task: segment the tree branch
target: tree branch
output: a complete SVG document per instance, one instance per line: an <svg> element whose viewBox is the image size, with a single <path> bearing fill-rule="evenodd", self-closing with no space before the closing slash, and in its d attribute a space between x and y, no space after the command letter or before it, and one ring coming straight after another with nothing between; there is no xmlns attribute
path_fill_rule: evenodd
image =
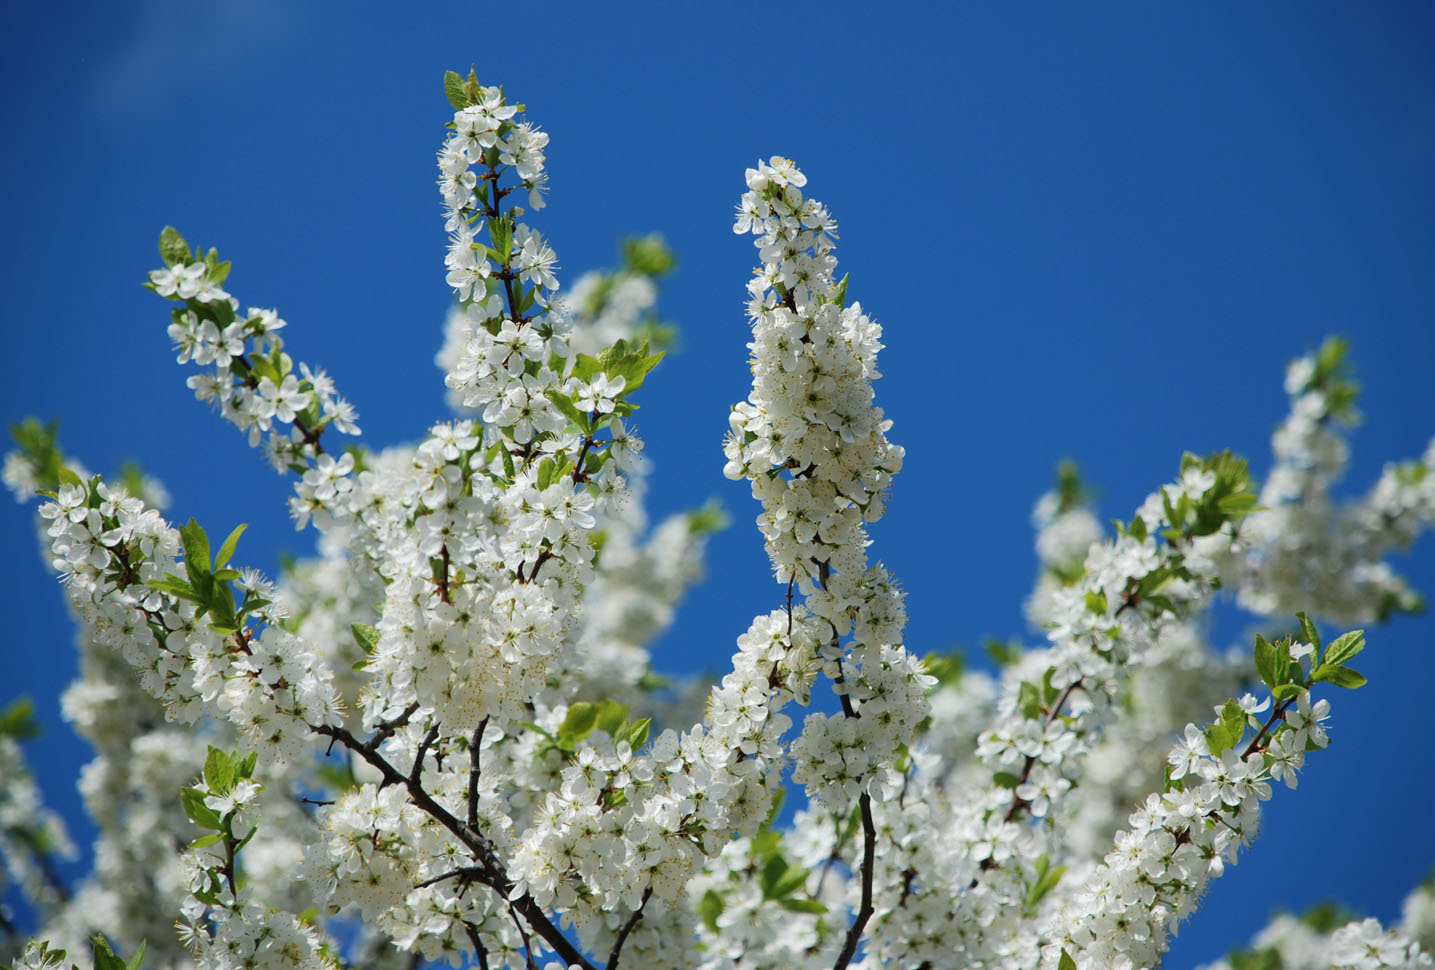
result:
<svg viewBox="0 0 1435 970"><path fill-rule="evenodd" d="M455 836L479 862L477 880L507 899L513 890L513 885L490 842L481 832L462 823L440 804L421 786L402 774L376 751L384 728L367 742L361 742L342 726L310 726L315 733L328 737L357 754L380 773L384 782L404 786L414 804ZM510 902L540 937L568 964L577 966L584 970L598 970L563 935L529 893L525 893ZM400 718L406 720L417 707L415 702ZM389 728L389 734L398 729L396 724Z"/></svg>
<svg viewBox="0 0 1435 970"><path fill-rule="evenodd" d="M613 946L605 970L615 970L618 964L620 953L628 937L643 916L645 907L652 894L652 887L648 886L644 891L640 905L634 912L621 929Z"/></svg>
<svg viewBox="0 0 1435 970"><path fill-rule="evenodd" d="M864 835L861 894L860 907L849 929L841 952L833 970L846 970L853 958L868 921L874 912L873 901L873 872L875 861L876 828L871 809L871 796L865 792L858 798Z"/></svg>

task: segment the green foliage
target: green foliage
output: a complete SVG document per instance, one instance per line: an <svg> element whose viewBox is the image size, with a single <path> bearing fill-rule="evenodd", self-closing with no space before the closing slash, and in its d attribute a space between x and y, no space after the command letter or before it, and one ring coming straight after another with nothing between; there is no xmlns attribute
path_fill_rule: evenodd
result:
<svg viewBox="0 0 1435 970"><path fill-rule="evenodd" d="M726 906L722 895L712 889L708 889L697 905L697 913L709 930L715 933L719 930L717 921Z"/></svg>
<svg viewBox="0 0 1435 970"><path fill-rule="evenodd" d="M934 689L939 689L945 686L955 686L960 680L965 667L964 654L959 650L953 650L946 653L932 653L923 658L923 665L927 673L936 678L938 682Z"/></svg>
<svg viewBox="0 0 1435 970"><path fill-rule="evenodd" d="M624 266L629 272L653 278L659 278L673 271L677 264L677 259L674 253L670 250L662 236L658 234L651 234L643 237L630 237L623 240L621 249Z"/></svg>
<svg viewBox="0 0 1435 970"><path fill-rule="evenodd" d="M223 637L236 633L243 627L245 616L271 603L252 590L248 592L237 604L231 583L241 578L241 573L227 566L247 525L240 524L227 536L215 557L211 559L209 539L204 529L192 517L180 530L186 576L170 574L149 584L155 589L197 604L196 617L210 615L210 628Z"/></svg>
<svg viewBox="0 0 1435 970"><path fill-rule="evenodd" d="M1042 853L1036 861L1033 881L1027 884L1027 890L1024 903L1025 910L1028 916L1033 916L1040 902L1059 882L1066 870L1066 866L1051 867L1048 854Z"/></svg>
<svg viewBox="0 0 1435 970"><path fill-rule="evenodd" d="M707 536L726 529L731 522L720 500L714 498L687 514L687 522L690 535L697 536Z"/></svg>
<svg viewBox="0 0 1435 970"><path fill-rule="evenodd" d="M1163 505L1172 528L1168 539L1212 535L1228 522L1235 521L1257 509L1257 494L1246 461L1227 450L1202 459L1188 453L1182 458L1181 474L1193 469L1214 473L1216 481L1195 501L1183 493L1174 504L1163 491Z"/></svg>
<svg viewBox="0 0 1435 970"><path fill-rule="evenodd" d="M38 489L56 490L61 482L64 457L57 444L58 422L50 421L42 424L37 418L31 416L10 425L9 430L21 456L33 469Z"/></svg>
<svg viewBox="0 0 1435 970"><path fill-rule="evenodd" d="M1283 970L1284 966L1278 950L1272 946L1260 949L1245 949L1234 951L1227 956L1232 970Z"/></svg>
<svg viewBox="0 0 1435 970"><path fill-rule="evenodd" d="M1319 933L1329 933L1340 927L1348 924L1361 918L1359 913L1338 902L1329 900L1316 905L1300 916L1302 923Z"/></svg>
<svg viewBox="0 0 1435 970"><path fill-rule="evenodd" d="M1079 467L1074 461L1067 459L1060 462L1057 467L1056 494L1058 498L1057 514L1064 514L1092 502L1093 495L1080 476Z"/></svg>
<svg viewBox="0 0 1435 970"><path fill-rule="evenodd" d="M1217 720L1206 730L1205 735L1212 756L1219 757L1223 752L1236 746L1244 736L1246 724L1246 716L1244 710L1233 700L1228 700L1221 710Z"/></svg>
<svg viewBox="0 0 1435 970"><path fill-rule="evenodd" d="M554 749L570 754L576 750L578 744L596 731L608 733L615 745L625 741L635 753L646 745L650 735L651 718L642 718L630 723L627 718L629 707L612 700L597 702L580 701L571 704L563 721L559 726L556 735L533 722L525 722L524 726L541 734L548 742L538 750L540 755Z"/></svg>
<svg viewBox="0 0 1435 970"><path fill-rule="evenodd" d="M27 697L21 697L11 702L0 713L0 736L9 737L17 741L24 741L36 738L42 733L39 723L35 718L33 702Z"/></svg>
<svg viewBox="0 0 1435 970"><path fill-rule="evenodd" d="M192 254L189 246L183 236L173 226L165 226L160 235L158 245L160 255L167 267L172 267L179 264L186 264L192 261Z"/></svg>

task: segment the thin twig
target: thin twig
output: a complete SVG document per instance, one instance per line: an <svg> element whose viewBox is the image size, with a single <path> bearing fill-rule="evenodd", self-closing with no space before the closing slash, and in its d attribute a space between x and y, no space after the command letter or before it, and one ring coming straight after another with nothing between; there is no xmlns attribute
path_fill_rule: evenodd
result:
<svg viewBox="0 0 1435 970"><path fill-rule="evenodd" d="M610 953L606 970L615 970L618 964L620 953L628 937L643 916L645 907L653 892L652 887L648 886L644 891L640 905L627 921L620 931Z"/></svg>
<svg viewBox="0 0 1435 970"><path fill-rule="evenodd" d="M487 956L487 951L478 935L477 929L472 923L465 920L464 924L466 932L471 944L474 948L479 970L489 970Z"/></svg>
<svg viewBox="0 0 1435 970"><path fill-rule="evenodd" d="M431 746L437 739L439 732L438 725L433 725L428 731L418 747L409 778L409 784L413 787L419 787L421 780L424 760Z"/></svg>
<svg viewBox="0 0 1435 970"><path fill-rule="evenodd" d="M860 907L848 931L843 947L833 970L846 970L853 958L868 921L874 912L872 900L873 892L873 874L875 859L876 828L871 809L871 797L866 791L858 798L864 834L861 895Z"/></svg>
<svg viewBox="0 0 1435 970"><path fill-rule="evenodd" d="M509 904L508 909L511 918L523 942L525 958L525 964L528 970L536 970L536 965L533 959L531 942L528 934L525 930L512 904Z"/></svg>
<svg viewBox="0 0 1435 970"><path fill-rule="evenodd" d="M479 861L477 881L487 885L506 899L512 891L513 885L488 839L476 829L464 825L419 785L414 785L377 751L376 738L362 743L350 732L341 726L322 725L310 727L318 734L328 737L352 751L377 770L385 781L405 787L413 804L451 832ZM597 970L551 921L529 893L524 893L510 904L567 964L577 966L584 970ZM417 707L415 703L404 717L410 716Z"/></svg>

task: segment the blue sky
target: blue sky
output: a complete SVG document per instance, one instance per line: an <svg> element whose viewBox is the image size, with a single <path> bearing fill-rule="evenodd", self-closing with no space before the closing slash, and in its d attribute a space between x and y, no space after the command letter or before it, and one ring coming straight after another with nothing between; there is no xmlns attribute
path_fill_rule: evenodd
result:
<svg viewBox="0 0 1435 970"><path fill-rule="evenodd" d="M729 229L745 166L774 153L795 158L842 225L838 254L855 296L887 329L879 396L909 454L872 547L909 589L909 644L920 652L1025 632L1019 606L1036 568L1027 516L1060 457L1074 457L1099 489L1105 517L1128 516L1149 489L1173 476L1181 452L1233 448L1267 468L1269 432L1284 413L1283 364L1335 331L1351 337L1368 424L1354 435L1353 491L1374 480L1384 460L1418 455L1435 426L1435 74L1435 13L1427 4L985 5L720 5L515 5L428 3L418 13L375 3L145 0L139 3L10 5L0 37L5 322L8 356L0 415L58 417L66 449L99 470L138 456L176 495L175 513L226 531L243 512L249 560L273 566L279 549L307 550L282 512L286 488L233 433L193 402L168 351L164 303L140 288L164 223L235 261L229 287L245 305L278 306L296 354L327 367L359 407L371 445L409 440L443 413L441 378L431 364L448 298L433 157L447 116L441 72L476 65L481 80L505 86L549 132L553 195L534 223L555 243L567 278L613 261L620 236L661 231L683 260L661 300L684 344L645 385L641 427L654 467L652 505L658 514L720 497L735 525L713 541L710 574L659 647L659 665L686 671L724 664L749 617L778 603L745 488L721 478L726 408L747 394L743 288L756 252ZM1386 920L1435 859L1427 715L1435 619L1399 619L1371 634L1367 690L1335 698L1335 745L1269 807L1267 833L1182 935L1167 966L1188 967L1248 938L1277 904L1300 908L1334 895ZM34 555L27 511L0 512L0 542L18 554L0 591L9 622L4 695L35 694L50 734L34 750L51 797L71 813L81 750L59 718L54 696L74 671L59 593ZM1425 593L1435 592L1435 541L1396 562Z"/></svg>

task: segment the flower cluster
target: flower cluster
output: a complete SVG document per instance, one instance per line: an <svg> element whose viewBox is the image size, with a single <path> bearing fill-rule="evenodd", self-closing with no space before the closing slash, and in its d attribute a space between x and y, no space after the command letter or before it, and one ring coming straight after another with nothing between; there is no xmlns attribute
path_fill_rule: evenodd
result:
<svg viewBox="0 0 1435 970"><path fill-rule="evenodd" d="M297 373L278 332L287 325L272 309L250 308L245 315L239 315L239 302L221 287L229 274L230 262L220 262L214 249L201 257L173 228L166 228L159 245L166 267L150 272L147 286L161 296L184 303L172 310L169 334L181 364L190 362L209 369L187 380L198 399L214 405L225 419L247 433L250 446L264 445L267 457L276 469L306 470L324 451L320 437L330 425L341 434L358 435L357 410L337 393L334 381L322 370L300 363Z"/></svg>
<svg viewBox="0 0 1435 970"><path fill-rule="evenodd" d="M749 170L734 229L753 236L762 262L749 286L753 389L730 413L725 474L750 481L780 600L752 619L716 682L668 685L653 672L649 647L700 570L702 539L723 521L712 506L649 525L642 508L643 447L630 425L638 392L672 337L655 312L656 284L673 259L654 238L627 242L621 270L586 276L560 297L555 250L523 217L544 204L546 137L505 94L468 76L444 80L454 113L438 160L455 305L439 357L456 417L382 451L328 448L327 427L354 434L353 411L322 372L287 356L273 311L236 312L225 265L166 229L151 288L175 302L169 331L181 361L210 369L190 383L294 478L291 516L318 529L319 553L273 582L231 564L242 526L214 550L199 524L169 525L158 485L136 472L119 482L83 474L54 447L54 428L23 424L3 475L13 490L40 489L43 544L81 622L82 680L65 695L65 713L98 748L80 786L101 827L95 874L71 897L30 877L49 939L74 947L99 928L132 950L180 915L179 941L152 941L151 960L162 968L400 968L418 960L492 968L741 967L1130 968L1156 966L1174 929L1258 830L1261 803L1328 743L1326 687L1360 687L1361 630L1325 642L1301 612L1298 633L1232 656L1207 643L1206 611L1223 585L1262 615L1314 595L1327 619L1379 617L1415 602L1382 559L1430 523L1434 456L1390 468L1366 498L1338 508L1328 490L1346 460L1338 428L1355 400L1336 345L1292 366L1293 416L1276 436L1277 466L1260 497L1243 461L1228 454L1192 457L1107 539L1071 467L1035 513L1042 570L1027 608L1045 643L996 645L994 675L907 649L903 589L866 550L904 456L873 393L882 333L836 278L835 223L792 161L776 157ZM1345 968L1429 966L1435 894L1413 897L1400 930L1346 919L1319 930L1320 960ZM0 719L0 849L10 865L29 829L4 821L37 806ZM16 967L58 970L55 948L15 952ZM781 827L787 787L803 786L808 801ZM122 960L96 946L96 970L125 970ZM794 737L792 704L811 709Z"/></svg>
<svg viewBox="0 0 1435 970"><path fill-rule="evenodd" d="M242 528L211 558L207 536L194 522L177 531L140 500L95 478L85 484L69 471L39 513L47 520L54 565L68 586L71 602L94 636L139 671L141 686L164 705L167 717L185 723L196 721L206 708L231 723L253 744L280 762L301 756L309 725L331 723L338 715L338 701L327 665L313 650L279 625L284 615L268 584L254 574L242 574L226 567ZM231 583L242 592L237 601Z"/></svg>
<svg viewBox="0 0 1435 970"><path fill-rule="evenodd" d="M1383 558L1390 550L1408 548L1420 531L1435 525L1435 438L1420 459L1389 465L1367 495L1339 504L1331 492L1347 464L1348 448L1338 430L1359 420L1354 404L1359 389L1348 373L1345 342L1332 337L1315 353L1296 358L1287 369L1285 388L1291 399L1291 412L1272 438L1276 461L1259 496L1262 509L1251 517L1243 536L1251 548L1244 574L1232 575L1244 607L1266 614L1292 611L1319 601L1325 614L1344 622L1360 622L1421 609L1421 600Z"/></svg>

